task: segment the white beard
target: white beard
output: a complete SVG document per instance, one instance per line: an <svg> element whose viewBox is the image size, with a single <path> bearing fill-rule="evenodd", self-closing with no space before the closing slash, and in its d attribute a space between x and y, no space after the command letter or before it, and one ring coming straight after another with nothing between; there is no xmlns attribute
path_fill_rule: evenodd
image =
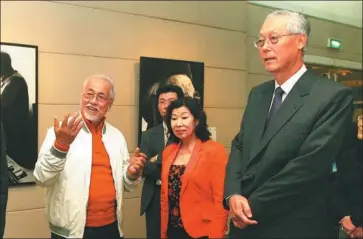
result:
<svg viewBox="0 0 363 239"><path fill-rule="evenodd" d="M84 112L84 115L86 119L92 122L95 122L100 120L100 117L96 115L91 115L86 112Z"/></svg>

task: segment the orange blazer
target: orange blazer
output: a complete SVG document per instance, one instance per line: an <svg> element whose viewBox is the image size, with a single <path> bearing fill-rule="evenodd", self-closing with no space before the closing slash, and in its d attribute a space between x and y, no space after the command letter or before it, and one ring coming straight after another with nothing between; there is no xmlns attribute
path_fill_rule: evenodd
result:
<svg viewBox="0 0 363 239"><path fill-rule="evenodd" d="M180 194L180 212L185 230L192 237L198 237L207 236L210 238L223 238L227 229L227 224L228 212L223 207L223 198L225 171L228 158L224 146L214 141L210 140L202 143L198 138L189 161L182 177L182 186ZM178 153L181 143L168 145L162 153L161 194L161 238L167 238L167 232L169 215L168 194L168 181L170 168L174 161Z"/></svg>

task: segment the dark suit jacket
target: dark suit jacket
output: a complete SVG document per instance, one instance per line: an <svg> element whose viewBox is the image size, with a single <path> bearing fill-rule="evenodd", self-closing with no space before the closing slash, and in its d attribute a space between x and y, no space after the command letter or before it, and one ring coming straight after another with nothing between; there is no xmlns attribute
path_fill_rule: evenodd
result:
<svg viewBox="0 0 363 239"><path fill-rule="evenodd" d="M347 129L347 133L344 146L345 146L342 150L336 161L337 169L333 179L333 191L331 197L333 215L334 219L333 223L337 224L344 216L351 216L353 223L357 226L363 226L363 183L363 140L359 140L357 137L357 124L355 121L351 127Z"/></svg>
<svg viewBox="0 0 363 239"><path fill-rule="evenodd" d="M29 136L30 132L29 109L29 103L28 88L24 78L15 74L10 77L10 82L4 89L1 95L1 119L5 131L5 135L7 143L7 154L21 166L30 169L34 168L35 163L37 156L33 153L34 149L29 149L30 141Z"/></svg>
<svg viewBox="0 0 363 239"><path fill-rule="evenodd" d="M145 179L142 192L141 201L140 216L146 211L148 206L151 201L152 197L156 196L160 198L160 194L154 195L155 187L158 187L155 182L160 178L161 170L162 154L161 153L165 146L164 139L164 132L163 125L161 124L143 132L142 137L140 148L141 152L145 153L147 156L147 160L143 171L143 175ZM158 155L156 162L152 163L149 159L154 156Z"/></svg>
<svg viewBox="0 0 363 239"><path fill-rule="evenodd" d="M8 171L6 153L5 137L2 123L1 122L0 129L0 134L1 138L0 145L0 238L3 238L4 231L5 227L6 211L8 196L8 175L7 177Z"/></svg>
<svg viewBox="0 0 363 239"><path fill-rule="evenodd" d="M231 227L231 235L240 237L289 238L304 238L309 237L320 238L326 236L327 219L326 192L333 163L343 141L343 136L352 119L352 93L350 89L340 84L317 76L308 69L294 86L282 104L275 117L271 119L268 128L264 129L274 89L274 81L270 81L253 88L250 93L247 106L244 113L240 131L234 139L228 164L225 182L225 198L233 194L239 194L245 196L250 204L254 219L258 221L257 225L241 230Z"/></svg>

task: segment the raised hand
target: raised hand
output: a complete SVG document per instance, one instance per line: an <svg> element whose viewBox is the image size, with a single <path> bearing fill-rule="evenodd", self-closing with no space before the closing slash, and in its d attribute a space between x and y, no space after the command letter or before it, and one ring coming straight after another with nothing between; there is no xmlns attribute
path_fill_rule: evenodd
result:
<svg viewBox="0 0 363 239"><path fill-rule="evenodd" d="M257 220L252 220L252 212L247 199L244 197L240 195L234 195L229 198L229 203L231 218L235 227L237 227L241 229L243 229L250 225L254 225L257 224Z"/></svg>
<svg viewBox="0 0 363 239"><path fill-rule="evenodd" d="M79 132L83 125L82 117L81 117L80 113L76 113L71 116L68 112L64 117L64 118L61 124L60 125L58 120L55 116L54 119L54 131L56 136L56 140L61 144L65 146L69 146L72 143ZM71 117L70 121L69 117Z"/></svg>
<svg viewBox="0 0 363 239"><path fill-rule="evenodd" d="M130 164L127 171L130 177L135 178L139 177L139 174L140 176L145 164L147 156L144 153L140 152L140 148L138 147L137 147L134 154L131 158L130 160Z"/></svg>

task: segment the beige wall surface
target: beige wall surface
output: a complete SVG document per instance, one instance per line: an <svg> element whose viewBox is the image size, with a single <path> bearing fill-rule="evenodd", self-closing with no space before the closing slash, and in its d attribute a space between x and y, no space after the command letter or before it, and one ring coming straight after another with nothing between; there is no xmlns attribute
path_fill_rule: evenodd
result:
<svg viewBox="0 0 363 239"><path fill-rule="evenodd" d="M205 107L208 117L209 126L217 127L217 140L224 145L229 153L232 138L237 134L250 88L271 78L260 63L257 52L252 43L265 16L272 9L251 5L244 1L209 1L152 2L110 1L62 1L56 2L34 1L1 1L1 41L37 45L39 49L39 73L38 77L39 95L39 145L43 141L47 128L51 126L54 115L60 117L67 112L77 110L83 82L88 75L95 73L103 73L113 78L116 86L116 100L108 117L109 121L122 131L126 138L131 154L137 145L138 93L138 80L139 57L145 56L205 62ZM50 235L44 209L44 189L36 186L10 188L7 215L6 238L46 238ZM361 62L361 29L345 26L311 18L313 30L309 44L308 53L341 59ZM140 188L135 192L126 195L123 226L126 237L145 237L145 219L139 216ZM333 52L325 47L328 35L343 39L344 46L341 52Z"/></svg>
<svg viewBox="0 0 363 239"><path fill-rule="evenodd" d="M116 99L108 117L109 121L122 131L128 143L130 154L135 148L137 143L138 95L138 78L139 56L147 56L205 62L205 106L210 126L217 127L218 140L229 150L231 140L237 131L246 102L247 72L245 41L246 37L246 2L172 2L95 2L91 1L73 2L35 2L31 1L19 2L1 1L1 41L37 45L39 49L39 73L38 77L39 91L39 145L43 141L47 128L51 126L54 115L60 117L67 112L77 110L83 82L88 75L95 73L103 73L115 79ZM39 187L38 186L10 188L5 237L50 237L44 210L44 189ZM127 195L125 201L123 225L126 237L145 237L145 219L139 216L140 188L135 192ZM224 120L227 115L230 119L228 123Z"/></svg>

